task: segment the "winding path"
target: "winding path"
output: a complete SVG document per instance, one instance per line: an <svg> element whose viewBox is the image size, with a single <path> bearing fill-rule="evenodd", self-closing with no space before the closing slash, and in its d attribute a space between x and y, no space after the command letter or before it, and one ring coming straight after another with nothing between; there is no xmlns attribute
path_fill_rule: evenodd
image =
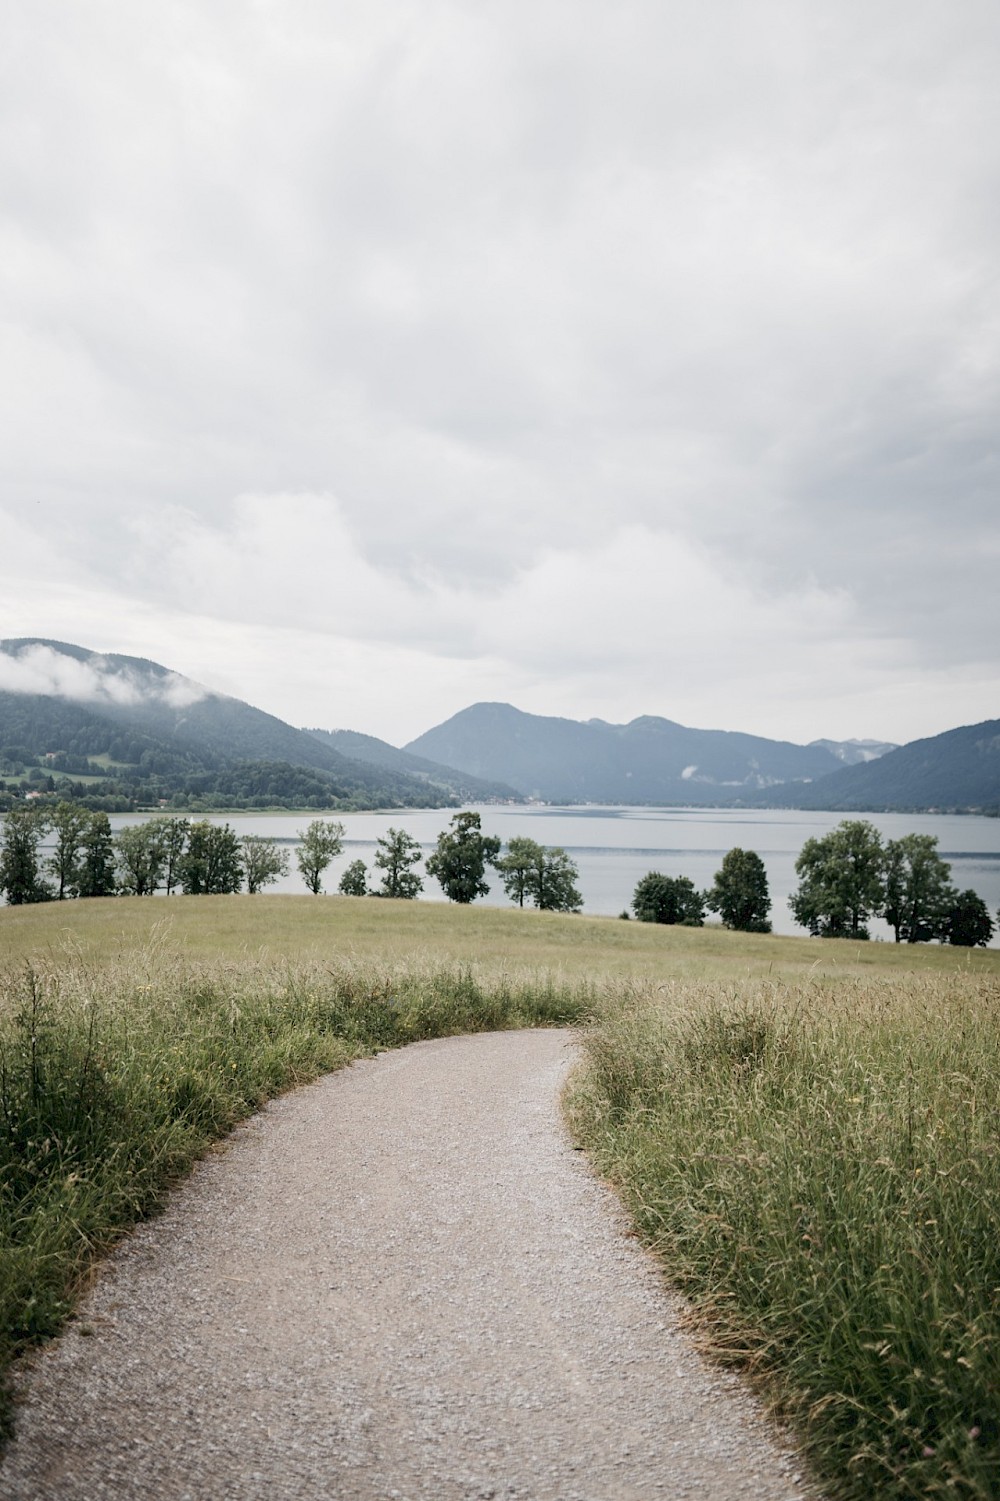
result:
<svg viewBox="0 0 1000 1501"><path fill-rule="evenodd" d="M804 1493L794 1467L737 1379L705 1366L677 1327L677 1310L645 1254L626 1235L616 1201L569 1145L558 1119L558 1093L573 1054L566 1032L538 1031L447 1039L381 1055L276 1101L201 1165L161 1218L143 1227L111 1258L72 1332L37 1359L25 1382L16 1439L0 1469L2 1501L384 1501L486 1501L613 1501L678 1497L788 1501Z"/></svg>

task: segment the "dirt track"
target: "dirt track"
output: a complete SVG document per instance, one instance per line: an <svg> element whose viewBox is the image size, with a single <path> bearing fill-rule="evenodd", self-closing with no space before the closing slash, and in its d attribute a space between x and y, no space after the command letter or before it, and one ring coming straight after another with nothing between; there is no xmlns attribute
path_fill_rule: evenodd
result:
<svg viewBox="0 0 1000 1501"><path fill-rule="evenodd" d="M379 1056L277 1101L199 1168L162 1218L143 1228L114 1256L73 1331L37 1362L0 1479L2 1500L241 1501L505 1498L509 1501L628 1501L632 1498L792 1498L802 1494L793 1457L783 1454L737 1379L705 1367L676 1328L675 1311L647 1257L626 1236L613 1198L570 1147L559 1123L557 1097L572 1055L569 1034L547 1030L450 1039Z"/></svg>

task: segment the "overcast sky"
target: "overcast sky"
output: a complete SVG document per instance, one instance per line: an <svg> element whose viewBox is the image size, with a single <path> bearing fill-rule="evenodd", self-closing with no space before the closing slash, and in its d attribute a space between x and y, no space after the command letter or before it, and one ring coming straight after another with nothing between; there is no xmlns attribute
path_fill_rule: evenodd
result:
<svg viewBox="0 0 1000 1501"><path fill-rule="evenodd" d="M503 699L534 712L625 721L641 713L786 738L869 736L904 741L1000 714L1000 460L1000 9L995 0L344 0L34 1L4 10L0 67L0 636L40 635L148 657L302 725L357 728L401 743L477 699Z"/></svg>

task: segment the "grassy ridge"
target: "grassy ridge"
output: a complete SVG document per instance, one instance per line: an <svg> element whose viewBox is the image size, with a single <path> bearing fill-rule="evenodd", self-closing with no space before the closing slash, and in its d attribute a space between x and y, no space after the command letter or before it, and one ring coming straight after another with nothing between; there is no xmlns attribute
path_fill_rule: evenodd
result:
<svg viewBox="0 0 1000 1501"><path fill-rule="evenodd" d="M599 1163L620 1185L642 1234L658 1251L670 1276L693 1299L711 1344L723 1357L755 1369L799 1427L810 1455L841 1497L995 1497L1000 1489L1000 989L996 976L925 975L825 983L691 984L622 994L587 1040L587 1068L569 1102L575 1129Z"/></svg>
<svg viewBox="0 0 1000 1501"><path fill-rule="evenodd" d="M588 999L587 987L518 981L499 971L485 977L462 965L396 967L366 963L192 962L159 942L119 963L26 965L0 976L0 1377L18 1351L57 1331L69 1313L86 1268L127 1227L156 1210L165 1192L217 1138L275 1094L374 1050L459 1032L566 1023L580 1018ZM0 1426L10 1419L9 1395L0 1400Z"/></svg>

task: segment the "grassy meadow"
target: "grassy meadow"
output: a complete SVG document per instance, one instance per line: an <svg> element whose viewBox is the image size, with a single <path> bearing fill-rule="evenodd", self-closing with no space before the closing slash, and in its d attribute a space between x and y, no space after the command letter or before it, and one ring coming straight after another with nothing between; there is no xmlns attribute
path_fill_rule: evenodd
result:
<svg viewBox="0 0 1000 1501"><path fill-rule="evenodd" d="M888 969L828 977L685 981L619 988L584 1039L586 1066L573 1083L566 1106L577 1138L620 1189L642 1238L658 1253L672 1281L689 1297L701 1339L717 1357L753 1372L778 1410L791 1420L831 1497L995 1497L1000 1493L1000 981L995 968L939 970L918 963L910 975Z"/></svg>
<svg viewBox="0 0 1000 1501"><path fill-rule="evenodd" d="M62 1326L94 1260L135 1220L155 1213L166 1191L218 1137L276 1093L374 1050L453 1032L533 1025L581 1024L585 1059L566 1100L572 1128L601 1170L618 1184L642 1234L689 1297L702 1339L720 1358L748 1367L798 1429L830 1496L995 1496L1000 1490L1000 1101L1000 953L752 935L504 909L327 897L264 895L55 903L0 910L0 1365Z"/></svg>

